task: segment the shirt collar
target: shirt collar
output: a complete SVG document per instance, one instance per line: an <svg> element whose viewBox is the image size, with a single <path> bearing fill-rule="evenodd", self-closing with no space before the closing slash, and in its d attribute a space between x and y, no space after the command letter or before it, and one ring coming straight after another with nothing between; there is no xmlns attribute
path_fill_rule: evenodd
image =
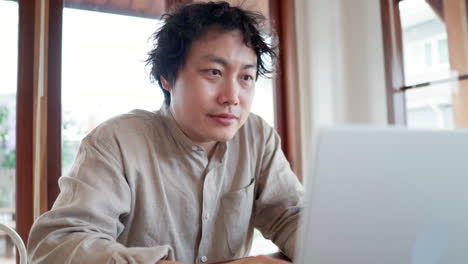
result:
<svg viewBox="0 0 468 264"><path fill-rule="evenodd" d="M171 134L174 138L176 142L182 145L182 147L190 152L204 153L203 148L194 142L184 134L177 124L171 111L169 106L164 103L160 110L164 119L164 120L168 127ZM219 162L222 162L224 156L227 150L227 146L228 146L227 142L218 142L213 157L217 158Z"/></svg>

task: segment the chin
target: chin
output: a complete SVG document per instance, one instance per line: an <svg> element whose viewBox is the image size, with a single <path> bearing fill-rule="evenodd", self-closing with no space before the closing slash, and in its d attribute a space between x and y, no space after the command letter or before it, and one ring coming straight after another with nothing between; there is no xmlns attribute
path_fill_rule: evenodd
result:
<svg viewBox="0 0 468 264"><path fill-rule="evenodd" d="M215 141L222 142L226 142L232 139L234 137L232 136L225 136L221 137L215 137Z"/></svg>
<svg viewBox="0 0 468 264"><path fill-rule="evenodd" d="M229 132L221 133L215 135L214 134L212 138L214 138L216 142L217 141L224 142L231 140L235 135L237 131L233 132Z"/></svg>

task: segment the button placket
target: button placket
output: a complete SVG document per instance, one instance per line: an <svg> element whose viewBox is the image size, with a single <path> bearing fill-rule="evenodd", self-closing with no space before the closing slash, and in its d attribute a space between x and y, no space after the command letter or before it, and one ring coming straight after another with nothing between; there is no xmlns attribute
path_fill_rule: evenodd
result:
<svg viewBox="0 0 468 264"><path fill-rule="evenodd" d="M209 171L206 176L205 179L203 194L203 210L202 221L206 223L210 218L210 213L213 207L213 203L212 198L210 195L212 195L212 191L210 190L214 187L210 185L214 184L213 183L213 171Z"/></svg>
<svg viewBox="0 0 468 264"><path fill-rule="evenodd" d="M207 239L207 235L210 234L211 230L209 223L211 215L211 211L213 207L212 194L212 190L214 186L212 186L213 182L213 172L209 171L206 175L204 181L202 193L203 193L201 213L202 229L198 251L199 254L207 253L206 248L205 240ZM200 263L204 263L208 260L206 256L202 256L198 258ZM205 261L202 260L205 259Z"/></svg>

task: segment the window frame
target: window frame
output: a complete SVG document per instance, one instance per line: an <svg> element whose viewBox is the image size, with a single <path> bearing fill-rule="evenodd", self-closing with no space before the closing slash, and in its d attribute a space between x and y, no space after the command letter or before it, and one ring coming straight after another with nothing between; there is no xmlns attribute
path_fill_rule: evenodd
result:
<svg viewBox="0 0 468 264"><path fill-rule="evenodd" d="M34 108L34 63L35 51L34 47L36 30L35 25L36 16L35 11L36 5L35 1L18 0L19 12L18 65L17 110L16 131L17 135L16 140L16 226L17 231L24 241L27 241L30 227L34 221L33 212L34 199L33 194L33 160L33 130L34 126L33 122Z"/></svg>
<svg viewBox="0 0 468 264"><path fill-rule="evenodd" d="M387 113L388 123L394 125L402 125L406 126L407 122L406 106L406 99L404 90L401 89L405 86L403 56L402 33L398 3L402 0L380 0L381 7L382 27L383 40L386 83L387 105Z"/></svg>

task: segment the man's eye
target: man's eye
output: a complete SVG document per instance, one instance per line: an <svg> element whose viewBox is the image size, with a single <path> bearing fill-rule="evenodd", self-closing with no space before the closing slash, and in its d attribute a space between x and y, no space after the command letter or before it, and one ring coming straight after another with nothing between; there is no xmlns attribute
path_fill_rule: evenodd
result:
<svg viewBox="0 0 468 264"><path fill-rule="evenodd" d="M243 75L242 78L242 80L247 81L249 81L254 80L252 76L250 75Z"/></svg>
<svg viewBox="0 0 468 264"><path fill-rule="evenodd" d="M220 76L221 75L221 71L216 69L209 69L208 72L212 75L219 75Z"/></svg>

